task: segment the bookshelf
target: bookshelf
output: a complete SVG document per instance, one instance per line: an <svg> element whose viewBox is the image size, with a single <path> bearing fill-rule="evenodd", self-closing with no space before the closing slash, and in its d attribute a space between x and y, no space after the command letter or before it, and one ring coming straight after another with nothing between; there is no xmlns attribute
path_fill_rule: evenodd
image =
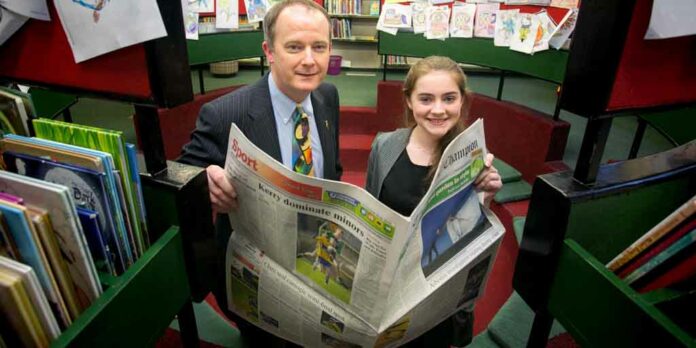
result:
<svg viewBox="0 0 696 348"><path fill-rule="evenodd" d="M380 58L374 46L378 43L376 26L379 15L380 4L378 0L326 0L324 5L328 12L331 19L333 29L332 34L333 54L342 56L345 64L352 68L378 68L380 64Z"/></svg>
<svg viewBox="0 0 696 348"><path fill-rule="evenodd" d="M147 172L140 172L148 215L148 224L152 246L120 277L105 277L101 279L105 292L52 344L58 347L69 346L152 346L177 315L184 345L197 346L199 342L191 300L200 301L208 291L205 284L211 280L205 271L213 266L199 262L210 259L204 255L211 242L212 224L206 177L203 169L169 162L165 160L157 110L183 104L193 99L180 4L161 0L158 5L169 36L118 50L79 64L75 63L65 34L53 4L49 2L52 22L30 20L0 48L0 80L19 83L67 94L117 100L134 103L136 112L135 123L141 134L140 141Z"/></svg>
<svg viewBox="0 0 696 348"><path fill-rule="evenodd" d="M575 171L549 174L538 177L534 184L513 281L514 287L536 314L527 347L544 347L554 317L563 325L581 346L650 346L691 347L696 343L696 331L686 309L693 305L694 295L675 289L660 289L641 295L605 267L606 263L675 209L696 193L696 140L662 153L622 162L599 165L613 116L647 111L675 109L696 102L695 82L692 65L685 63L692 54L688 49L696 41L694 37L644 41L652 6L652 1L583 0L566 66L559 106L588 119ZM645 58L656 64L648 66L640 64ZM655 82L649 85L643 83L644 78ZM607 33L596 28L612 28Z"/></svg>

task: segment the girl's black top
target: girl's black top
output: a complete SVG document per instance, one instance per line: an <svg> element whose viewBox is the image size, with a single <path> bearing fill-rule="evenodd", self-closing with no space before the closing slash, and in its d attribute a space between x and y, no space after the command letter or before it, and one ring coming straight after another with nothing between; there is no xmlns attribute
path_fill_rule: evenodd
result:
<svg viewBox="0 0 696 348"><path fill-rule="evenodd" d="M428 187L424 181L431 166L422 166L412 163L405 148L404 149L384 180L380 195L379 200L394 210L405 216L409 216L420 201Z"/></svg>

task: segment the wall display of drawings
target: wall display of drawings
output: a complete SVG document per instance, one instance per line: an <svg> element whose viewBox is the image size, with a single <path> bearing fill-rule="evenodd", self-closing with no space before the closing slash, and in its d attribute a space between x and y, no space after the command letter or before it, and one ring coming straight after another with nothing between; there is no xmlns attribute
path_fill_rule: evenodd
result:
<svg viewBox="0 0 696 348"><path fill-rule="evenodd" d="M544 51L552 47L556 49L566 48L575 25L578 11L579 1L543 1L527 0L523 1L513 0L502 1L484 0L449 1L432 0L428 2L414 2L410 4L396 3L384 3L377 25L378 30L394 35L399 31L411 31L417 34L422 33L428 39L444 40L448 38L489 38L494 40L494 45L500 47L508 47L512 50L528 54ZM524 13L517 8L504 7L504 5L536 5L540 11L534 13ZM548 13L546 7L539 6L554 6L556 20ZM558 10L565 14L558 17Z"/></svg>

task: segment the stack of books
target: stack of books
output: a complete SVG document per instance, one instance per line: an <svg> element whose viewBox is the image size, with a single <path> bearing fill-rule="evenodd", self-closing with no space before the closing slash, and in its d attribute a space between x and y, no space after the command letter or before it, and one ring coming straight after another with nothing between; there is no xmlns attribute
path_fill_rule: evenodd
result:
<svg viewBox="0 0 696 348"><path fill-rule="evenodd" d="M123 274L150 246L146 223L146 215L139 178L135 146L124 142L121 132L43 119L35 119L32 124L36 134L35 138L8 133L0 140L3 168L0 172L0 346L47 346L102 294L104 279Z"/></svg>
<svg viewBox="0 0 696 348"><path fill-rule="evenodd" d="M688 290L696 290L696 284L690 281L696 277L696 196L694 196L642 236L607 264L607 268L615 273L626 282L638 291L642 293L658 289L680 285L684 285L693 288Z"/></svg>

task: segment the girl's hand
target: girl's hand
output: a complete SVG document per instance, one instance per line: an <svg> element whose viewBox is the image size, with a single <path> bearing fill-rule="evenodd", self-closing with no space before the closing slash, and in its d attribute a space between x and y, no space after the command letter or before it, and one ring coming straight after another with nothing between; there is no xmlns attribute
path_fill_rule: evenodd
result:
<svg viewBox="0 0 696 348"><path fill-rule="evenodd" d="M484 192L484 205L489 206L496 193L502 188L502 180L496 168L492 166L494 155L489 153L486 156L484 160L484 168L477 178L474 183L476 190L480 192Z"/></svg>

